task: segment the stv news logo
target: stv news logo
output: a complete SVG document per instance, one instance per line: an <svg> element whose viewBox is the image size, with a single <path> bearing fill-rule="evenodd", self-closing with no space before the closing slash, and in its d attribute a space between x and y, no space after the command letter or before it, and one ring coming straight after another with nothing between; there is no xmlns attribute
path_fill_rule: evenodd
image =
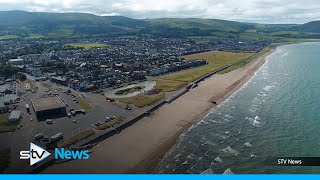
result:
<svg viewBox="0 0 320 180"><path fill-rule="evenodd" d="M39 146L36 145L32 143L30 143L30 151L20 151L20 159L30 159L30 166L31 166L45 159L49 156L50 156L50 153L44 149Z"/></svg>
<svg viewBox="0 0 320 180"><path fill-rule="evenodd" d="M32 143L30 143L30 151L20 151L20 159L30 159L30 166L31 166L45 159L50 156L50 153L44 149ZM57 159L69 159L67 160L74 159L89 159L89 151L87 150L80 150L82 151L76 150L77 151L65 150L64 148L58 149L60 148L55 148L55 152L54 158Z"/></svg>

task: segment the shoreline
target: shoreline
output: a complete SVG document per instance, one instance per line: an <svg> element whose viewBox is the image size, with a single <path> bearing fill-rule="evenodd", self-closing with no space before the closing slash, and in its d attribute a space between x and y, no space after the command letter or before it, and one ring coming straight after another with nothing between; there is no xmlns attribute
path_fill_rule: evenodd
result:
<svg viewBox="0 0 320 180"><path fill-rule="evenodd" d="M244 86L255 74L262 66L266 62L266 58L275 51L278 46L272 49L254 59L249 63L239 69L245 68L250 65L254 64L253 69L249 69L248 75L242 77L237 81L227 88L224 93L217 97L212 97L210 101L213 102L217 102L217 104L214 104L206 110L200 113L199 117L190 122L186 125L179 131L173 136L161 145L156 151L152 152L143 160L133 168L125 173L132 174L141 174L158 173L154 172L161 161L165 156L178 142L181 136L188 132L192 128L203 119L206 115L217 107L221 103L222 103L229 98ZM254 62L258 60L260 62ZM234 70L235 71L238 69Z"/></svg>
<svg viewBox="0 0 320 180"><path fill-rule="evenodd" d="M154 173L155 169L165 155L177 142L180 136L184 134L191 127L200 121L212 110L219 104L228 98L242 87L246 83L250 80L255 73L265 62L265 58L276 49L273 47L253 60L245 66L224 74L217 74L201 82L199 86L191 90L174 101L165 105L133 125L131 127L124 130L119 134L113 136L99 143L92 151L90 159L86 161L72 161L61 164L57 164L46 169L41 173L72 173L80 169L82 173Z"/></svg>

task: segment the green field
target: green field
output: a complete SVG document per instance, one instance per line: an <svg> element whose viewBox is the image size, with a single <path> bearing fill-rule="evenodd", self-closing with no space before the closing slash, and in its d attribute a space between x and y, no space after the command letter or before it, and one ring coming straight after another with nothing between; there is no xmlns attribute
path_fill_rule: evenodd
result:
<svg viewBox="0 0 320 180"><path fill-rule="evenodd" d="M66 38L70 37L74 34L74 30L72 29L64 28L60 28L62 29L59 29L50 33L49 33L44 37L49 38Z"/></svg>
<svg viewBox="0 0 320 180"><path fill-rule="evenodd" d="M104 130L113 126L117 124L118 124L124 120L120 117L115 119L114 119L108 122L106 122L96 128L96 129L100 130Z"/></svg>
<svg viewBox="0 0 320 180"><path fill-rule="evenodd" d="M209 51L211 52L207 52L196 54L190 55L183 57L187 60L205 59L208 63L207 65L195 68L169 74L161 76L162 79L169 80L187 82L191 82L202 76L229 64L234 64L239 62L244 59L249 57L255 54L256 53L239 52L235 52L215 51Z"/></svg>
<svg viewBox="0 0 320 180"><path fill-rule="evenodd" d="M134 86L134 87L123 89L116 91L115 94L120 95L126 95L134 92L139 91L145 88L145 86Z"/></svg>
<svg viewBox="0 0 320 180"><path fill-rule="evenodd" d="M7 132L13 132L17 129L18 125L19 124L13 123L15 124L8 123L9 115L8 113L4 114L0 114L0 133Z"/></svg>
<svg viewBox="0 0 320 180"><path fill-rule="evenodd" d="M25 38L28 39L37 39L44 38L44 36L40 34L32 34L27 37Z"/></svg>
<svg viewBox="0 0 320 180"><path fill-rule="evenodd" d="M160 92L160 93L153 95L140 95L142 94L133 97L125 98L118 98L114 100L119 101L128 104L134 104L135 106L140 108L143 107L150 105L156 102L165 97L165 93L164 92Z"/></svg>
<svg viewBox="0 0 320 180"><path fill-rule="evenodd" d="M83 98L78 95L76 95L78 101L80 106L86 110L91 110L93 107Z"/></svg>
<svg viewBox="0 0 320 180"><path fill-rule="evenodd" d="M91 136L95 134L95 131L93 130L87 130L83 131L77 134L65 139L62 145L60 146L63 147L69 147L69 146L78 142Z"/></svg>
<svg viewBox="0 0 320 180"><path fill-rule="evenodd" d="M229 67L229 68L222 71L219 73L222 74L227 73L234 70L242 67L249 63L253 60L262 55L268 52L269 50L270 52L271 47L268 46L258 53L256 53L250 56L245 58L238 62L233 64L233 66Z"/></svg>
<svg viewBox="0 0 320 180"><path fill-rule="evenodd" d="M94 43L72 43L68 44L65 44L64 47L70 46L76 48L82 48L86 49L97 48L110 47L110 46L106 44Z"/></svg>
<svg viewBox="0 0 320 180"><path fill-rule="evenodd" d="M0 173L1 173L7 168L9 163L10 163L10 149L8 148L6 149L1 149L0 152Z"/></svg>
<svg viewBox="0 0 320 180"><path fill-rule="evenodd" d="M181 88L185 86L186 85L188 84L185 82L171 80L157 79L155 80L156 84L155 88L158 89L160 89L166 92L168 92L176 90Z"/></svg>
<svg viewBox="0 0 320 180"><path fill-rule="evenodd" d="M41 86L44 88L48 89L52 87L52 84L46 83L41 83Z"/></svg>
<svg viewBox="0 0 320 180"><path fill-rule="evenodd" d="M12 35L8 35L4 36L0 36L0 40L3 40L14 39L18 38L18 36Z"/></svg>

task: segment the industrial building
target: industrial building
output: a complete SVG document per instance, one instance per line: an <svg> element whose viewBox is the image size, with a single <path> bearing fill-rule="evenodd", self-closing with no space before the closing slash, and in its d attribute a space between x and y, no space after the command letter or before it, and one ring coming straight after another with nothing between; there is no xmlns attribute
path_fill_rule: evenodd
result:
<svg viewBox="0 0 320 180"><path fill-rule="evenodd" d="M14 65L24 65L25 63L24 59L10 59L8 62L9 64Z"/></svg>
<svg viewBox="0 0 320 180"><path fill-rule="evenodd" d="M66 115L66 105L61 101L59 97L55 96L51 97L41 98L35 98L31 100L33 108L38 118L44 118L54 116L62 116Z"/></svg>

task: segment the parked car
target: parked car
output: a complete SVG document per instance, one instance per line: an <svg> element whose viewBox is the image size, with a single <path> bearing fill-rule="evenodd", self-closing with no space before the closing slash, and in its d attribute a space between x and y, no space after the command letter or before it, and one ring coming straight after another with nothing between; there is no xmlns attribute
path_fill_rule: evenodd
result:
<svg viewBox="0 0 320 180"><path fill-rule="evenodd" d="M46 124L53 124L53 123L52 119L47 119L46 122Z"/></svg>
<svg viewBox="0 0 320 180"><path fill-rule="evenodd" d="M42 139L42 141L47 142L50 140L48 136L44 136Z"/></svg>
<svg viewBox="0 0 320 180"><path fill-rule="evenodd" d="M112 119L110 117L106 116L106 118L105 122L111 121Z"/></svg>
<svg viewBox="0 0 320 180"><path fill-rule="evenodd" d="M92 128L96 128L96 125L95 124L91 124L91 126Z"/></svg>
<svg viewBox="0 0 320 180"><path fill-rule="evenodd" d="M44 134L42 133L38 133L40 134L36 134L34 137L34 140L39 140L43 138L44 138Z"/></svg>
<svg viewBox="0 0 320 180"><path fill-rule="evenodd" d="M84 114L86 114L86 111L84 109L80 109L80 111Z"/></svg>
<svg viewBox="0 0 320 180"><path fill-rule="evenodd" d="M67 115L70 119L71 117L71 113L67 113Z"/></svg>
<svg viewBox="0 0 320 180"><path fill-rule="evenodd" d="M63 139L63 134L62 133L58 133L54 135L49 139L52 141L57 141L61 139Z"/></svg>
<svg viewBox="0 0 320 180"><path fill-rule="evenodd" d="M73 123L76 123L76 120L73 120Z"/></svg>
<svg viewBox="0 0 320 180"><path fill-rule="evenodd" d="M125 109L128 110L132 110L132 109L128 104L128 107L127 105Z"/></svg>

